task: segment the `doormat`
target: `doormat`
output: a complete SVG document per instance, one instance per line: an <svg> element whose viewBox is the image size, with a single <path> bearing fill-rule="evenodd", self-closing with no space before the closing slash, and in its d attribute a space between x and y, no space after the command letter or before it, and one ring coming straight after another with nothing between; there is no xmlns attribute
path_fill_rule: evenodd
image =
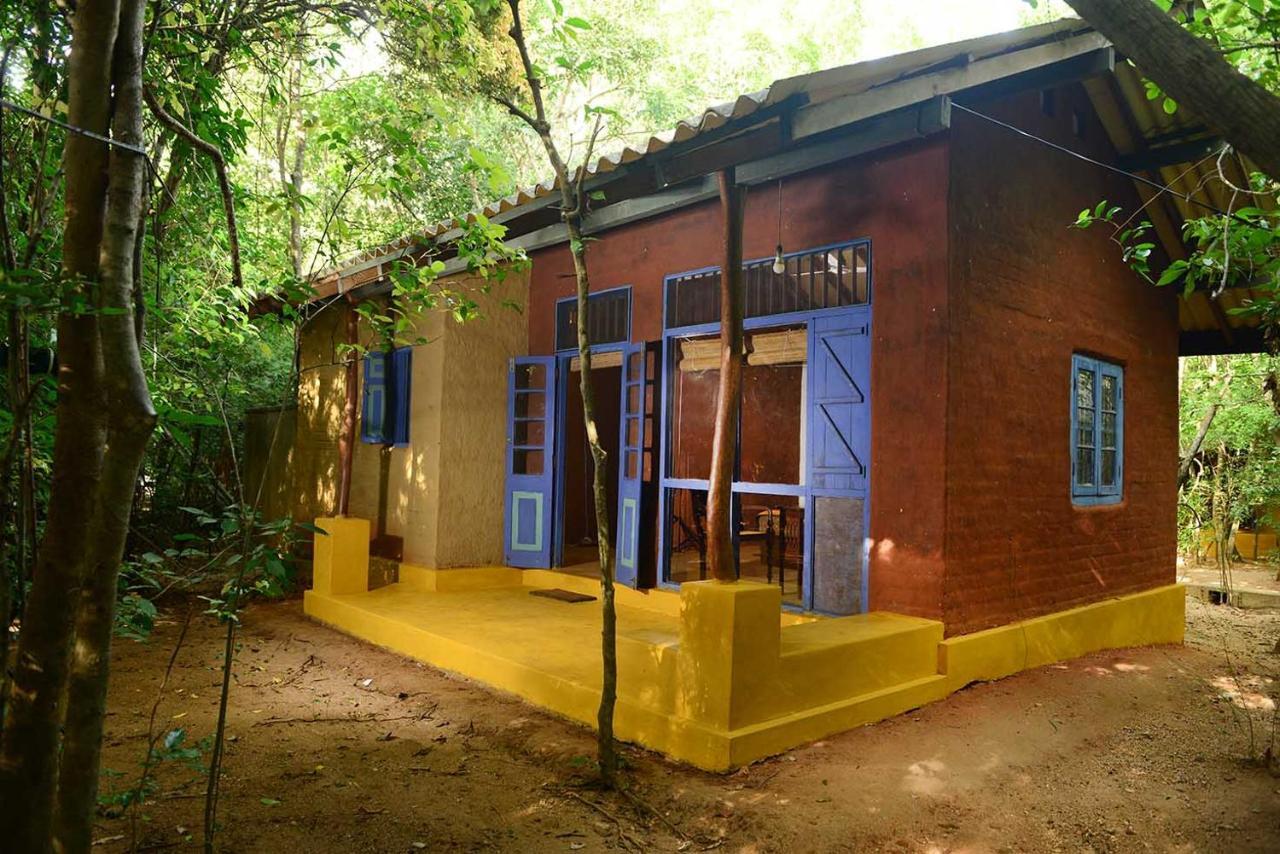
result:
<svg viewBox="0 0 1280 854"><path fill-rule="evenodd" d="M597 600L595 596L579 593L558 588L552 588L550 589L538 589L530 591L530 595L543 597L569 603L577 603Z"/></svg>

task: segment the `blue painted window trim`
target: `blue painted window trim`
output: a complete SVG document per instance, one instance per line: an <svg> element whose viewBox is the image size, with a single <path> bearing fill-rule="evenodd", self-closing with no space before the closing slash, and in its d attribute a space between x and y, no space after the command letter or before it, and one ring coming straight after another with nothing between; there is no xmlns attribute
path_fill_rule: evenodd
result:
<svg viewBox="0 0 1280 854"><path fill-rule="evenodd" d="M394 348L391 352L378 351L366 353L364 360L360 439L365 443L403 447L409 444L412 347Z"/></svg>
<svg viewBox="0 0 1280 854"><path fill-rule="evenodd" d="M865 237L806 248L783 254L784 260L795 257L858 247L865 247L867 268L867 298L865 303L762 315L744 318L744 330L776 326L791 320L803 322L816 315L853 308L870 306L873 302L874 289L872 243L869 237ZM667 312L669 290L673 281L704 273L718 272L721 265L713 265L666 275L663 280L662 301L664 335L676 332L683 337L719 331L720 321L707 323L673 326ZM743 268L770 260L773 256L743 260Z"/></svg>
<svg viewBox="0 0 1280 854"><path fill-rule="evenodd" d="M1124 469L1124 368L1118 364L1082 354L1073 354L1070 384L1070 439L1069 443L1071 496L1074 504L1085 506L1116 504L1123 500ZM1115 440L1116 470L1113 484L1102 485L1102 388L1104 376L1112 378L1116 385L1116 435ZM1091 427L1093 436L1093 469L1090 483L1080 485L1078 468L1079 432L1082 426ZM1091 373L1093 380L1092 414L1083 416L1088 419L1088 424L1083 423L1079 405L1078 386L1079 377L1082 372Z"/></svg>

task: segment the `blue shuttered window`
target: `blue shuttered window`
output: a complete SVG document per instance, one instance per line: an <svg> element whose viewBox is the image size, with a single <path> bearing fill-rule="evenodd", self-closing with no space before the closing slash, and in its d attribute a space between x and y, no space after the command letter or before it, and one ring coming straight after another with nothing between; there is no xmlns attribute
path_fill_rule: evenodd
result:
<svg viewBox="0 0 1280 854"><path fill-rule="evenodd" d="M1071 405L1071 466L1072 498L1076 504L1104 504L1120 502L1123 490L1123 368L1113 363L1077 354L1072 358Z"/></svg>
<svg viewBox="0 0 1280 854"><path fill-rule="evenodd" d="M364 379L361 430L361 441L372 444L407 445L409 441L409 427L412 347L402 347L389 352L370 352L364 356Z"/></svg>
<svg viewBox="0 0 1280 854"><path fill-rule="evenodd" d="M412 348L407 346L393 350L391 360L391 404L388 422L390 432L387 440L388 444L400 446L409 444L409 430Z"/></svg>

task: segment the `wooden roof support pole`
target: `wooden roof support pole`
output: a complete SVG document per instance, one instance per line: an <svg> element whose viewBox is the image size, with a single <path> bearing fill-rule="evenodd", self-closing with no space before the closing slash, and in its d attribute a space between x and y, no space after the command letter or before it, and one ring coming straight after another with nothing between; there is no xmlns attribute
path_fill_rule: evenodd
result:
<svg viewBox="0 0 1280 854"><path fill-rule="evenodd" d="M359 320L355 298L348 294L346 310L346 343L348 347L345 366L345 394L343 410L342 427L338 442L339 458L339 484L337 497L336 516L343 517L349 515L349 507L353 467L353 458L356 439L356 414L358 391L358 358L355 348L358 344Z"/></svg>
<svg viewBox="0 0 1280 854"><path fill-rule="evenodd" d="M743 339L743 308L742 267L745 188L737 185L733 168L726 168L717 173L724 234L721 286L720 373L715 416L707 515L708 563L711 576L715 581L730 582L737 580L737 569L733 549L732 524L732 484L738 419L740 410Z"/></svg>

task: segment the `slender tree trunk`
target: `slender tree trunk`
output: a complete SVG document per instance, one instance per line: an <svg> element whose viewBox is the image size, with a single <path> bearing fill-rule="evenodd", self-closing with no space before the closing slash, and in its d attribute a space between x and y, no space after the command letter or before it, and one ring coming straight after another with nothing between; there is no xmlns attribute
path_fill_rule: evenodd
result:
<svg viewBox="0 0 1280 854"><path fill-rule="evenodd" d="M286 189L289 194L289 221L290 227L288 248L291 265L295 278L301 279L303 274L301 197L307 138L302 115L301 89L305 64L304 59L306 30L304 25L299 28L296 49L297 53L291 78L289 125L294 135L293 158L287 179ZM284 159L282 150L281 165L283 173ZM286 179L282 173L282 181Z"/></svg>
<svg viewBox="0 0 1280 854"><path fill-rule="evenodd" d="M217 811L225 736L225 729L235 652L236 619L228 619L225 632L218 715L214 735L214 743L210 754L209 771L206 786L203 820L203 849L206 854L214 854L214 840L217 830ZM238 602L232 602L232 611L238 611Z"/></svg>
<svg viewBox="0 0 1280 854"><path fill-rule="evenodd" d="M721 289L720 372L715 416L707 515L708 565L712 579L723 582L733 582L738 577L732 539L732 484L738 419L740 410L743 337L742 272L742 232L745 204L745 191L735 183L734 169L721 170L718 176L724 233L724 253L721 268Z"/></svg>
<svg viewBox="0 0 1280 854"><path fill-rule="evenodd" d="M1215 402L1208 409L1199 424L1196 436L1180 461L1178 475L1178 490L1182 489L1189 477L1192 462L1199 452L1218 409L1219 405Z"/></svg>
<svg viewBox="0 0 1280 854"><path fill-rule="evenodd" d="M63 237L62 286L66 291L58 323L59 390L48 517L20 638L0 767L0 837L11 851L36 852L50 848L55 785L58 777L60 705L65 690L77 599L93 541L89 523L98 507L105 433L102 359L98 315L75 310L77 298L95 306L109 154L104 143L73 133L67 135L64 150L66 224ZM111 64L119 17L119 0L82 0L76 8L68 67L68 123L105 136L109 123Z"/></svg>
<svg viewBox="0 0 1280 854"><path fill-rule="evenodd" d="M602 780L610 788L616 785L617 757L613 731L613 721L617 694L616 624L614 551L611 545L607 484L608 455L601 441L596 423L594 387L591 371L591 354L589 336L590 287L579 215L569 215L566 219L575 271L578 318L577 330L580 370L580 387L585 427L593 462L593 494L602 590L602 694L597 716L598 756Z"/></svg>
<svg viewBox="0 0 1280 854"><path fill-rule="evenodd" d="M1280 180L1280 99L1228 63L1211 43L1191 34L1149 0L1066 0L1071 7L1116 46L1173 99L1189 108L1200 118L1224 134L1227 140L1271 177Z"/></svg>
<svg viewBox="0 0 1280 854"><path fill-rule="evenodd" d="M534 110L532 114L499 95L495 100L536 132L556 177L561 196L561 217L565 224L575 270L578 317L578 351L581 370L580 385L585 427L593 461L593 489L602 591L602 693L597 717L598 759L602 784L610 788L616 787L618 759L613 733L613 722L617 691L616 626L614 552L611 544L607 487L607 453L601 442L596 422L589 333L589 307L590 285L586 262L586 243L581 229L586 206L583 182L600 128L598 120L587 145L582 167L572 176L555 143L547 117L540 80L532 63L524 35L518 0L506 0L512 16L510 35L518 50Z"/></svg>
<svg viewBox="0 0 1280 854"><path fill-rule="evenodd" d="M81 592L69 685L61 771L59 779L57 837L62 851L87 851L91 845L108 677L110 643L115 610L117 578L128 529L137 476L156 418L147 387L133 314L135 270L134 261L147 166L142 155L116 147L110 153L110 182L101 255L101 345L106 369L104 380L107 398L108 435L90 547L91 559ZM115 97L112 127L115 140L137 147L142 147L142 37L145 0L122 0L112 80Z"/></svg>

